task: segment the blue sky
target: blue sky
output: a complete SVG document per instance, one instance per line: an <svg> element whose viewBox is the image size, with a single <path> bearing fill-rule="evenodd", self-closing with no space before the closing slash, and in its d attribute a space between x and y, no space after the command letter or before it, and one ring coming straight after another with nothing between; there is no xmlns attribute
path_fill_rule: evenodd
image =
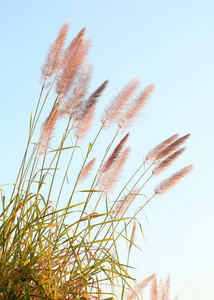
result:
<svg viewBox="0 0 214 300"><path fill-rule="evenodd" d="M214 38L213 34L214 24L213 16L214 6L213 1L160 1L120 0L98 1L39 0L35 1L0 1L0 29L2 45L0 58L1 104L0 126L1 130L0 170L0 185L13 181L21 159L27 137L30 112L34 109L40 90L39 80L40 69L50 45L54 40L63 22L70 22L69 42L82 27L87 27L86 35L92 36L92 46L89 57L93 63L94 72L91 86L93 90L107 78L111 82L97 109L101 111L130 78L137 76L141 78L141 87L154 82L155 89L143 115L132 129L131 143L138 146L133 146L130 167L158 143L175 133L183 134L192 133L191 137L187 143L187 150L171 170L171 172L191 163L195 164L195 170L170 192L154 200L145 210L148 221L142 220L146 238L146 244L142 244L142 260L137 262L139 269L137 275L141 279L154 272L159 276L164 277L169 273L172 279L172 287L173 295L178 293L181 300L214 300L214 289L212 281L214 274L214 242L213 238L214 218L213 168L214 164L213 152L214 146L213 136L214 122L213 114L214 76L214 62L213 58ZM134 266L137 260L133 259Z"/></svg>

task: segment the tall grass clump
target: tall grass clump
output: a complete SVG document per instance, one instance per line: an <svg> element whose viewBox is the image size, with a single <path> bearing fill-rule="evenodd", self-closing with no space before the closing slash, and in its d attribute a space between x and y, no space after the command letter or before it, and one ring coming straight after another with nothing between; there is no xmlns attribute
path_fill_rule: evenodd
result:
<svg viewBox="0 0 214 300"><path fill-rule="evenodd" d="M177 133L164 141L153 149L136 169L122 188L116 188L130 152L130 146L128 145L130 125L134 122L149 99L154 87L150 84L137 94L140 82L137 78L131 79L110 103L102 115L100 125L95 136L90 137L90 143L86 138L91 128L97 104L108 85L108 81L101 83L95 91L88 92L93 68L86 58L92 42L85 35L84 27L65 49L64 46L68 30L68 24L64 23L55 41L51 47L41 70L41 89L35 110L30 119L29 133L25 152L10 197L6 199L1 189L0 234L0 299L82 299L138 299L142 290L150 281L152 285L151 299L168 299L168 282L162 286L159 298L156 283L156 276L152 275L143 281L136 284L130 273L129 259L131 254L132 247L138 247L135 241L135 234L137 227L143 232L137 216L152 199L166 192L191 171L192 165L185 167L164 181L152 191L148 198L144 193L144 189L150 182L151 178L157 176L171 165L186 149L181 147L190 135L179 137ZM111 134L116 127L110 142L105 140L105 133L112 125ZM129 209L134 201L141 204L130 216ZM46 108L50 106L49 115L44 118ZM124 247L117 247L121 242ZM53 138L60 135L60 139Z"/></svg>

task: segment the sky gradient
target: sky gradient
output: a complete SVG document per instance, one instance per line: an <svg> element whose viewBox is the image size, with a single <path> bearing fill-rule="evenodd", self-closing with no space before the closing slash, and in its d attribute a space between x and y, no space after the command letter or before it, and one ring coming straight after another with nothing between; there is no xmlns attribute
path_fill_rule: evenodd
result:
<svg viewBox="0 0 214 300"><path fill-rule="evenodd" d="M214 279L214 245L213 232L214 224L213 157L214 141L213 137L214 121L213 115L214 109L213 99L214 91L214 62L213 58L214 40L213 32L214 28L214 3L210 1L148 1L134 0L84 1L60 0L14 1L0 1L0 30L2 43L0 59L1 105L0 127L1 131L0 170L0 185L12 182L19 167L19 162L22 157L28 132L30 114L34 109L40 90L39 80L40 69L50 45L54 40L63 22L68 21L70 25L68 42L86 25L86 35L92 36L92 46L89 57L94 66L93 79L91 85L92 90L98 87L104 80L109 79L110 83L107 90L98 107L98 112L102 110L114 96L134 76L141 77L141 89L149 83L155 84L155 89L143 115L132 128L133 135L130 141L133 145L130 167L147 154L149 150L162 141L175 133L183 135L191 132L191 137L186 144L187 150L168 174L194 162L195 170L170 192L154 200L145 210L147 221L142 220L146 241L142 246L141 261L134 259L130 262L137 266L139 279L145 278L155 272L157 276L165 278L168 273L171 277L172 295L179 294L179 300L214 300Z"/></svg>

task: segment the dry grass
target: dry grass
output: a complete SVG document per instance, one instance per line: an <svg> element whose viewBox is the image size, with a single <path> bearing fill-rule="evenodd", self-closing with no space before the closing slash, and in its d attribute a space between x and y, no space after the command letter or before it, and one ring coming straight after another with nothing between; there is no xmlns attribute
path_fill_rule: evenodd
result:
<svg viewBox="0 0 214 300"><path fill-rule="evenodd" d="M167 299L169 282L162 286L159 299L155 274L132 287L136 283L129 273L129 259L132 247L136 247L135 234L140 223L137 219L138 215L154 197L167 191L191 171L192 165L184 168L165 181L155 191L151 185L151 194L148 198L144 193L144 186L150 184L150 178L165 170L185 149L178 149L190 135L179 138L176 134L155 147L122 187L120 192L116 194L114 188L120 181L120 175L130 152L130 146L123 147L132 133L126 133L122 140L118 135L127 130L142 110L152 93L153 85L148 85L138 96L134 95L140 83L138 79L132 79L112 101L105 111L95 137L90 139L90 143L81 143L91 131L90 131L97 103L107 87L107 80L89 95L88 92L92 68L86 60L91 41L85 37L85 27L80 31L67 48L63 49L69 24L65 23L62 27L55 42L51 47L42 69L42 87L35 111L32 115L26 149L11 194L6 200L1 190L2 207L0 213L0 299L34 299L107 299L135 299L150 282L152 282L151 300ZM52 106L48 117L42 127L39 139L36 130L42 122L41 115L50 97ZM111 124L117 124L117 129L110 142L100 137ZM127 261L121 261L118 244L123 239L126 243ZM129 216L129 208L140 195L145 199L133 214ZM54 138L56 127L62 120L65 125L61 138ZM100 148L95 147L100 140L102 144ZM83 159L79 158L80 149ZM83 188L79 189L81 183Z"/></svg>

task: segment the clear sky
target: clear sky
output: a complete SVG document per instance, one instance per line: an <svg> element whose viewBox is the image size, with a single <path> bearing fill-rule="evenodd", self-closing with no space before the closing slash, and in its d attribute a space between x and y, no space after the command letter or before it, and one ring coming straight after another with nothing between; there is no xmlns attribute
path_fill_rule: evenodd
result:
<svg viewBox="0 0 214 300"><path fill-rule="evenodd" d="M148 221L143 220L146 242L142 246L143 252L140 259L133 259L132 263L137 266L140 280L155 272L159 276L165 278L167 274L171 274L173 295L179 293L179 300L214 300L214 237L214 201L213 178L214 156L213 157L214 141L213 137L214 123L213 113L214 109L214 61L213 57L214 47L214 2L210 0L199 1L195 0L184 1L156 0L152 1L138 0L104 0L76 1L68 0L6 1L0 0L0 25L1 47L0 51L1 113L0 121L1 135L0 162L0 184L5 184L13 181L21 159L27 137L30 112L34 109L40 89L39 83L40 69L49 47L54 40L63 22L67 20L70 24L69 41L73 38L82 27L87 26L86 34L92 37L93 44L89 55L94 67L93 81L91 85L93 90L107 78L111 81L99 107L100 111L130 78L137 76L141 78L141 87L154 82L155 90L144 112L144 117L137 122L130 141L138 146L132 148L131 164L137 163L136 159L145 155L154 146L173 134L178 133L182 135L192 133L191 137L186 144L187 150L171 170L171 172L191 163L195 164L195 170L169 193L155 199L145 210Z"/></svg>

